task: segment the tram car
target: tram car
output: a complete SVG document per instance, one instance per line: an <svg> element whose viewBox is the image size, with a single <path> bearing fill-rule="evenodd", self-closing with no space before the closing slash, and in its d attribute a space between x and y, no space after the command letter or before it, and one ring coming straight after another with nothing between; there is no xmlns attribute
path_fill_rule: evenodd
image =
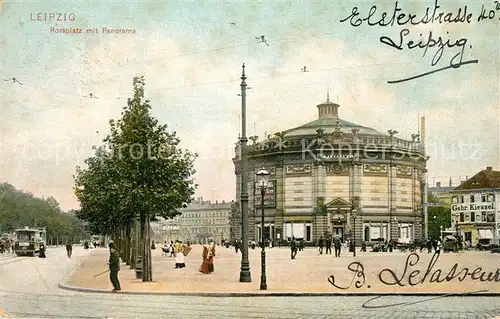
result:
<svg viewBox="0 0 500 319"><path fill-rule="evenodd" d="M17 256L33 256L40 252L40 247L43 243L44 246L46 242L46 233L45 229L42 229L25 227L24 229L19 229L15 230L15 235L16 239L15 242L14 251Z"/></svg>

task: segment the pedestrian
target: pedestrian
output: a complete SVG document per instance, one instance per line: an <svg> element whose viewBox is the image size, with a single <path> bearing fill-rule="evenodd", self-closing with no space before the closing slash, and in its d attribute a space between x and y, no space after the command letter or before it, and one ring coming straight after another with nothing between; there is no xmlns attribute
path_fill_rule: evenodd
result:
<svg viewBox="0 0 500 319"><path fill-rule="evenodd" d="M305 247L305 242L303 239L299 241L298 244L298 249L299 251L303 251Z"/></svg>
<svg viewBox="0 0 500 319"><path fill-rule="evenodd" d="M340 238L337 236L336 236L333 241L334 246L335 250L335 257L340 257L341 249L341 243L342 245Z"/></svg>
<svg viewBox="0 0 500 319"><path fill-rule="evenodd" d="M40 245L39 254L39 258L46 258L46 252L45 254L46 249L44 243L41 243Z"/></svg>
<svg viewBox="0 0 500 319"><path fill-rule="evenodd" d="M330 236L328 236L326 240L326 250L325 254L331 254L332 252L332 240Z"/></svg>
<svg viewBox="0 0 500 319"><path fill-rule="evenodd" d="M291 253L291 259L295 259L295 258L297 254L297 243L294 237L293 236L290 243Z"/></svg>
<svg viewBox="0 0 500 319"><path fill-rule="evenodd" d="M237 254L240 248L240 242L237 238L234 242L235 253L236 252Z"/></svg>
<svg viewBox="0 0 500 319"><path fill-rule="evenodd" d="M114 243L110 242L108 246L110 251L110 255L108 265L109 265L110 275L110 280L113 286L113 288L112 292L116 292L121 290L120 283L118 277L118 273L120 269L120 259L119 254L115 247Z"/></svg>
<svg viewBox="0 0 500 319"><path fill-rule="evenodd" d="M71 241L68 240L66 244L66 249L68 258L70 258L71 260L72 252L72 245Z"/></svg>
<svg viewBox="0 0 500 319"><path fill-rule="evenodd" d="M321 255L323 253L324 241L323 237L321 235L319 241L318 239L319 254Z"/></svg>
<svg viewBox="0 0 500 319"><path fill-rule="evenodd" d="M174 245L173 241L171 241L169 247L170 257L175 257L175 252Z"/></svg>
<svg viewBox="0 0 500 319"><path fill-rule="evenodd" d="M176 255L175 268L184 268L185 266L185 262L184 247L180 241L178 240L177 240L174 246L175 251Z"/></svg>
<svg viewBox="0 0 500 319"><path fill-rule="evenodd" d="M215 246L212 240L212 239L207 240L209 243L203 246L203 250L202 257L203 260L201 265L199 271L203 273L208 274L212 273L214 270Z"/></svg>

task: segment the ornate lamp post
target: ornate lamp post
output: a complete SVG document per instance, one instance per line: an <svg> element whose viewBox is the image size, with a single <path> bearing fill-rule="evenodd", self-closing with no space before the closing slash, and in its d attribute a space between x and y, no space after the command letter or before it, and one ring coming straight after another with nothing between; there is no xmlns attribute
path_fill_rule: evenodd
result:
<svg viewBox="0 0 500 319"><path fill-rule="evenodd" d="M357 209L359 205L359 200L360 200L359 196L354 196L351 201L351 215L353 219L353 228L351 233L353 238L352 237L353 251L353 255L355 258L356 254L356 232L355 234L356 228L356 223L357 213L358 213Z"/></svg>
<svg viewBox="0 0 500 319"><path fill-rule="evenodd" d="M261 195L261 243L262 247L261 254L261 275L260 290L267 290L266 273L265 255L264 230L264 197L266 192L266 188L268 187L269 172L264 168L262 168L256 173L257 177L257 185L260 189Z"/></svg>
<svg viewBox="0 0 500 319"><path fill-rule="evenodd" d="M356 239L355 234L356 224L357 210L355 209L353 209L351 213L352 213L353 223L353 257L356 257Z"/></svg>
<svg viewBox="0 0 500 319"><path fill-rule="evenodd" d="M242 103L241 105L242 111L242 134L240 139L241 151L240 163L241 163L240 169L241 173L241 191L240 198L241 202L242 224L242 256L240 272L240 282L251 282L250 264L248 257L248 234L249 230L248 201L249 196L248 193L248 180L249 176L248 167L247 150L246 123L246 90L247 88L245 70L245 66L243 63L242 67L241 84L240 83Z"/></svg>

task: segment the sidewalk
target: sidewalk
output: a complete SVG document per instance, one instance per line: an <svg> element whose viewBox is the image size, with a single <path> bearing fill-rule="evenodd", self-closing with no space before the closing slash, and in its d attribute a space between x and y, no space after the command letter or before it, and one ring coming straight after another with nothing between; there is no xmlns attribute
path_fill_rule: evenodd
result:
<svg viewBox="0 0 500 319"><path fill-rule="evenodd" d="M174 269L175 258L161 256L161 249L153 250L153 282L145 283L135 278L135 272L123 263L119 275L123 293L130 292L143 293L244 295L245 294L360 294L404 294L469 293L481 290L488 290L482 293L500 293L500 269L497 276L498 281L489 281L471 280L470 275L461 282L458 278L438 283L429 281L433 272L441 268L443 278L448 274L455 263L459 263L456 275L465 267L469 267L469 273L481 266L486 273L485 278L491 271L494 276L500 262L500 255L481 252L469 252L457 254L442 254L423 284L412 286L408 285L408 275L417 268L421 273L416 275L414 281L418 281L425 273L432 255L422 254L417 265L408 267L404 281L405 287L385 285L379 280L379 273L386 268L392 269L397 277L401 277L404 272L408 254L399 252L389 253L358 252L356 259L346 251L339 259L329 255L319 255L317 249L308 248L297 254L297 259L291 261L289 248L275 248L266 250L267 291L260 291L260 249L249 250L249 255L252 278L252 283L239 283L239 274L241 254L236 254L233 248L216 247L215 272L209 275L198 272L201 261L202 246L194 245L190 254L186 259L186 268ZM112 289L108 272L97 277L93 276L107 270L108 249L94 249L87 251L88 255L81 264L60 287L68 289L108 292ZM347 266L355 260L363 264L366 283L361 288L355 288L356 280L362 280L362 276L354 278L356 265L351 265L351 271ZM345 288L352 282L351 287L347 289L336 288L328 280L331 275L335 275L335 284ZM386 273L383 278L390 281L390 275Z"/></svg>

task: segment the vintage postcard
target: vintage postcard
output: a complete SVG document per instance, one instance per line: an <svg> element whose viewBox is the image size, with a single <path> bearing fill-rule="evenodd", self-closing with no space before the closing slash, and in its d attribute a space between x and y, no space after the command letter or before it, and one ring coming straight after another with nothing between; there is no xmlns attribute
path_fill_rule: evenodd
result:
<svg viewBox="0 0 500 319"><path fill-rule="evenodd" d="M0 0L0 318L431 318L500 318L500 1L486 0L251 1L176 1L158 0L58 1Z"/></svg>

